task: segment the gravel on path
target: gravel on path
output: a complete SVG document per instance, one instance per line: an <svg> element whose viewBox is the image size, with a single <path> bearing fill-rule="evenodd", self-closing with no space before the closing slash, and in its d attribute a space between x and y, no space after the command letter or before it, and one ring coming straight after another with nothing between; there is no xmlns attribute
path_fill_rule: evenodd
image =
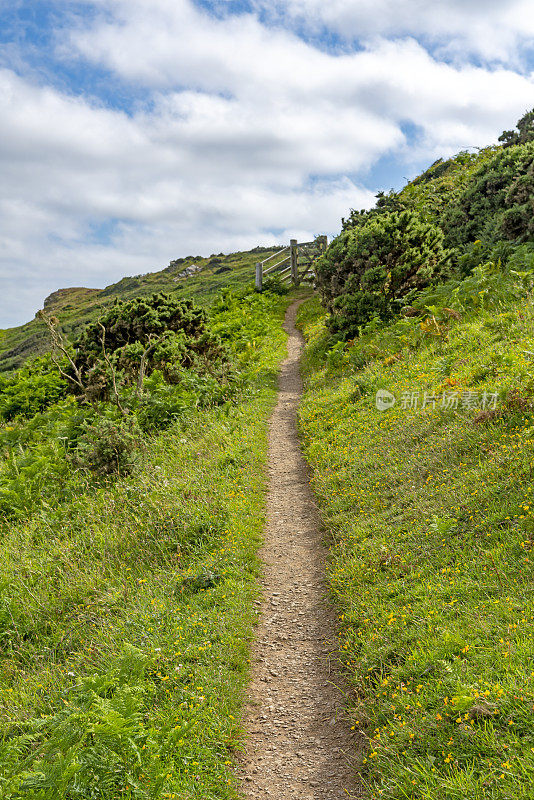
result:
<svg viewBox="0 0 534 800"><path fill-rule="evenodd" d="M252 657L252 680L245 712L246 748L239 765L246 800L346 800L365 797L357 776L361 745L344 712L343 680L335 659L336 615L328 601L325 580L325 551L320 530L320 522L309 485L309 472L301 453L296 424L297 409L302 392L299 361L304 341L294 325L299 303L294 303L287 311L285 328L289 335L288 356L283 364L279 380L279 398L270 422L269 441L269 490L267 504L268 518L264 545L261 551L263 599Z"/></svg>

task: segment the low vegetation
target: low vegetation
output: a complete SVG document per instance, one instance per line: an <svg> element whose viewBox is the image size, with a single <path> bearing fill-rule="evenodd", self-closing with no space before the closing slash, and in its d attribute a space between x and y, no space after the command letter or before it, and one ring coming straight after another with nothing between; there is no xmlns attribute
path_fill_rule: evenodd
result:
<svg viewBox="0 0 534 800"><path fill-rule="evenodd" d="M505 304L441 324L439 332L423 322L398 323L365 333L353 345L331 346L321 309L310 307L300 315L308 337L307 373L308 389L300 418L307 456L314 470L314 484L332 540L328 579L339 608L342 629L340 647L354 687L353 716L367 743L362 768L372 798L528 798L534 777L534 660L533 541L534 387L532 368L534 353L532 293L518 304ZM380 390L392 393L398 402L378 411L375 401Z"/></svg>

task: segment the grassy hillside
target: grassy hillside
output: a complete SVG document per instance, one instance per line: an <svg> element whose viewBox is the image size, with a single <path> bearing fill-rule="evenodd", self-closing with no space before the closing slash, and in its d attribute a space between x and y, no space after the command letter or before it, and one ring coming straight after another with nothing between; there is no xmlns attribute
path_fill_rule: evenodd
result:
<svg viewBox="0 0 534 800"><path fill-rule="evenodd" d="M221 289L243 287L254 280L255 263L273 254L275 249L257 248L253 251L213 255L208 258L203 258L191 256L173 261L168 267L158 272L126 278L101 290L81 288L62 289L50 295L44 305L46 311L60 316L62 328L69 337L76 336L86 324L95 319L116 299L128 300L162 291L193 300L200 305L208 304ZM27 358L44 353L49 349L49 339L44 325L36 318L23 325L0 332L0 372L13 370L21 366Z"/></svg>
<svg viewBox="0 0 534 800"><path fill-rule="evenodd" d="M339 610L342 628L340 649L355 690L351 702L355 723L368 741L361 766L371 799L441 800L445 798L531 798L534 779L534 597L533 521L534 429L534 297L531 278L519 289L509 274L508 291L499 285L499 275L484 279L479 274L463 283L464 307L438 322L432 314L385 324L370 323L357 339L345 343L333 339L325 326L326 316L316 299L301 309L300 318L308 342L305 363L307 390L299 421L331 544L328 576ZM395 405L379 411L376 400L379 389L395 396ZM451 293L442 305L455 305Z"/></svg>
<svg viewBox="0 0 534 800"><path fill-rule="evenodd" d="M181 382L162 385L154 372L147 381L144 402L152 403L155 420L137 445L136 461L127 474L93 474L69 456L64 430L79 437L79 411L72 398L51 403L46 410L2 425L3 467L2 563L0 573L0 795L7 800L128 799L190 798L223 800L237 797L232 757L240 741L239 710L248 672L248 642L252 634L257 569L256 552L263 529L267 420L275 398L275 375L286 345L281 320L286 301L274 295L229 298L209 313L212 324L234 360L236 394L227 399L213 394L208 375L188 369L179 374ZM93 414L90 431L105 431L107 448L123 441L116 410L103 400ZM99 458L111 458L107 449Z"/></svg>
<svg viewBox="0 0 534 800"><path fill-rule="evenodd" d="M316 299L301 309L300 321L308 341L304 366L307 388L299 420L330 542L329 582L341 616L340 651L353 685L352 714L367 743L360 767L372 800L441 800L445 798L531 798L534 779L534 597L534 522L532 501L534 470L534 134L531 112L518 122L518 131L502 134L503 145L438 161L398 193L380 194L374 210L352 213L318 265L317 274L324 310Z"/></svg>

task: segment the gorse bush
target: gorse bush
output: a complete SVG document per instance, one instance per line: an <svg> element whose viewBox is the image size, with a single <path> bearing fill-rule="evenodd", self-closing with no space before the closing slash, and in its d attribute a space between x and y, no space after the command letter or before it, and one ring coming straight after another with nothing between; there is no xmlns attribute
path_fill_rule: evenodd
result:
<svg viewBox="0 0 534 800"><path fill-rule="evenodd" d="M500 281L501 270L517 245L527 243L534 238L534 137L532 133L533 110L519 120L517 132L505 132L501 138L507 146L483 148L478 154L462 153L447 161L438 160L424 173L398 192L379 193L375 208L368 211L352 211L343 224L342 233L335 239L319 262L317 270L318 286L330 315L329 326L331 331L345 338L357 336L364 324L373 319L387 321L398 315L403 306L413 304L419 292L451 280L461 281L478 269L478 282L483 264L490 280ZM502 280L509 283L509 275L502 274Z"/></svg>
<svg viewBox="0 0 534 800"><path fill-rule="evenodd" d="M504 147L508 147L519 144L524 144L534 140L534 110L533 110L526 113L517 123L516 129L509 131L504 131L499 138L499 142L503 142Z"/></svg>
<svg viewBox="0 0 534 800"><path fill-rule="evenodd" d="M160 369L168 383L179 383L182 368L193 368L200 372L213 370L216 363L224 359L224 352L220 342L209 328L206 312L195 307L191 301L178 299L164 294L156 294L151 297L116 303L96 322L89 325L74 343L74 353L70 370L71 383L75 391L82 391L89 401L115 399L119 388L134 385L139 395L143 392L144 380L155 369Z"/></svg>
<svg viewBox="0 0 534 800"><path fill-rule="evenodd" d="M462 248L474 240L479 239L494 244L500 239L524 241L534 234L534 208L534 141L526 144L508 148L497 152L491 160L480 167L456 202L446 209L441 219L441 223L446 235L446 241L449 246Z"/></svg>
<svg viewBox="0 0 534 800"><path fill-rule="evenodd" d="M317 267L317 280L319 288L332 313L331 329L346 336L356 335L360 326L374 317L386 320L395 315L418 291L437 279L446 277L450 255L443 245L443 233L438 227L423 221L413 212L403 211L370 216L366 223L344 231L319 261Z"/></svg>
<svg viewBox="0 0 534 800"><path fill-rule="evenodd" d="M123 417L116 415L115 419L108 416L97 416L92 420L85 423L82 434L78 439L76 449L72 457L73 464L79 468L86 468L98 475L120 474L124 475L129 473L132 469L134 464L136 451L141 441L142 434L135 416Z"/></svg>
<svg viewBox="0 0 534 800"><path fill-rule="evenodd" d="M0 519L25 518L41 508L64 500L77 491L86 491L92 482L130 473L145 439L202 408L232 405L249 390L266 364L262 345L268 335L276 336L278 298L273 294L256 295L252 288L223 294L209 311L196 308L193 304L164 294L114 305L71 344L60 332L59 319L43 315L55 346L55 353L30 362L11 376L0 380L0 419L7 423L0 430L0 450L3 456L0 466Z"/></svg>

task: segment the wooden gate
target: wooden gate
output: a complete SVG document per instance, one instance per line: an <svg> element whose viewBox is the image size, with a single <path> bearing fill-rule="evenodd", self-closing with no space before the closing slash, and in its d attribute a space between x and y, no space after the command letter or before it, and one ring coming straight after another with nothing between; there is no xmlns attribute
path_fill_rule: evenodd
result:
<svg viewBox="0 0 534 800"><path fill-rule="evenodd" d="M257 291L262 291L265 276L276 276L282 281L290 283L294 286L299 286L302 281L313 279L313 266L317 258L325 252L328 245L327 235L317 236L313 242L298 243L296 239L290 240L290 245L274 254L256 265L256 275L255 286ZM266 268L267 264L277 258L281 259Z"/></svg>

